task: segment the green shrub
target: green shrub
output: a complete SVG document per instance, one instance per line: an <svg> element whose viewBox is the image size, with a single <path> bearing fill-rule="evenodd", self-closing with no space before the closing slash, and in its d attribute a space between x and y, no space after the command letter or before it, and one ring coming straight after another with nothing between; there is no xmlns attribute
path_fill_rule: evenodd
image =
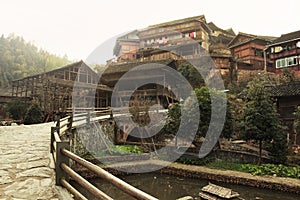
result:
<svg viewBox="0 0 300 200"><path fill-rule="evenodd" d="M41 123L43 119L43 114L41 110L41 109L37 103L33 102L32 103L27 111L25 115L24 122L24 124L30 125L28 124L34 124Z"/></svg>
<svg viewBox="0 0 300 200"><path fill-rule="evenodd" d="M280 165L270 164L264 164L260 166L255 165L245 164L244 166L243 164L243 169L248 172L254 175L267 175L285 177L296 178L300 178L300 167L290 167L279 164Z"/></svg>
<svg viewBox="0 0 300 200"><path fill-rule="evenodd" d="M122 155L137 154L141 154L145 152L139 147L135 145L116 145L108 149L98 152L94 153L93 156L97 157L110 156L111 154L114 155Z"/></svg>
<svg viewBox="0 0 300 200"><path fill-rule="evenodd" d="M5 110L9 115L12 119L17 120L24 120L25 115L27 110L29 106L28 103L19 99L13 99L5 106Z"/></svg>

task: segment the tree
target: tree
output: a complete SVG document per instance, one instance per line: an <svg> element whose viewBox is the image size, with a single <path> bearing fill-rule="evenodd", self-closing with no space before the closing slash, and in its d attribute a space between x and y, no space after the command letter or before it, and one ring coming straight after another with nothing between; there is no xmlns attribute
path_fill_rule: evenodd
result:
<svg viewBox="0 0 300 200"><path fill-rule="evenodd" d="M179 64L177 68L178 72L182 74L190 83L193 88L197 88L202 86L204 85L204 81L203 77L202 77L194 66L188 62L184 62L180 64Z"/></svg>
<svg viewBox="0 0 300 200"><path fill-rule="evenodd" d="M181 108L179 103L174 103L168 107L168 111L166 121L166 125L164 130L169 133L172 134L176 133L179 128L179 127L181 120L180 121L181 115Z"/></svg>
<svg viewBox="0 0 300 200"><path fill-rule="evenodd" d="M10 114L9 115L12 119L17 120L24 120L25 115L27 110L29 106L28 103L19 99L15 99L8 102L8 103L5 107L6 112Z"/></svg>
<svg viewBox="0 0 300 200"><path fill-rule="evenodd" d="M7 37L1 36L0 39L0 87L6 87L10 86L12 80L22 78L27 76L45 72L64 66L70 62L66 56L62 57L51 54L45 50L39 49L31 43L27 42L21 37L11 34Z"/></svg>
<svg viewBox="0 0 300 200"><path fill-rule="evenodd" d="M198 100L200 113L200 121L198 131L198 137L205 137L206 134L211 123L218 123L223 121L224 120L211 121L212 107L212 98L214 98L214 104L216 111L223 112L219 109L224 109L224 107L223 103L226 103L226 109L225 124L214 124L217 126L223 126L223 131L222 129L221 137L228 138L230 138L232 134L233 130L233 124L232 109L230 104L227 100L226 94L222 91L219 91L215 89L210 89L210 90L206 87L196 88L195 92Z"/></svg>
<svg viewBox="0 0 300 200"><path fill-rule="evenodd" d="M296 71L292 70L286 68L284 69L283 70L282 74L279 75L279 82L282 83L286 83L293 82L297 80L295 73L295 72Z"/></svg>
<svg viewBox="0 0 300 200"><path fill-rule="evenodd" d="M29 124L34 124L41 123L43 119L43 114L40 107L39 106L36 102L32 102L32 103L28 109L25 116L24 123L24 124L31 125Z"/></svg>
<svg viewBox="0 0 300 200"><path fill-rule="evenodd" d="M273 142L273 146L272 150L274 150L278 147L275 146L282 137L284 130L280 123L279 117L274 104L270 97L269 92L265 89L263 81L257 78L255 78L249 85L248 93L246 97L245 103L244 120L244 136L246 140L254 140L258 142L259 146L259 164L261 164L262 148L264 142ZM270 152L274 154L272 155L278 154L276 155L283 154L279 156L286 156L285 149L279 149L279 152ZM280 147L284 148L283 143Z"/></svg>
<svg viewBox="0 0 300 200"><path fill-rule="evenodd" d="M296 135L300 134L300 106L297 106L296 110L294 114L295 119L293 125L294 130ZM297 138L296 136L295 138Z"/></svg>
<svg viewBox="0 0 300 200"><path fill-rule="evenodd" d="M222 103L226 102L226 96L223 92L213 89L209 90L207 87L203 87L195 89L195 93L197 98L200 114L200 121L194 121L197 119L196 114L194 109L190 109L194 106L186 106L189 105L194 105L194 102L192 102L192 99L186 99L183 106L183 110L188 108L191 110L184 110L189 118L181 122L181 106L177 103L173 104L169 107L168 112L166 123L166 131L170 133L176 133L179 127L180 123L183 123L182 126L185 127L185 130L189 130L193 129L197 130L196 136L196 140L201 137L205 137L209 127L211 123L215 126L222 126L223 128L221 135L223 137L230 138L233 131L233 119L231 113L231 107L227 101L225 124L216 124L223 121L221 120L211 121L211 115L212 111L211 104L211 97L218 99L214 99L215 105L214 104L216 110L224 109L224 105ZM186 133L186 138L191 134ZM197 145L197 142L194 141L194 144ZM191 126L198 126L192 128Z"/></svg>

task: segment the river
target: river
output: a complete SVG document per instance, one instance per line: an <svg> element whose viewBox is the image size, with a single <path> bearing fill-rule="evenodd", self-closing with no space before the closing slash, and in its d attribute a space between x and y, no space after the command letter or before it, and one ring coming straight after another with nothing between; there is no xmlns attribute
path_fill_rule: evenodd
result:
<svg viewBox="0 0 300 200"><path fill-rule="evenodd" d="M162 200L174 200L184 196L188 196L197 197L202 187L208 184L208 180L202 180L190 178L186 178L169 175L153 173L147 174L136 174L124 176L118 176L123 180L144 191ZM228 187L240 193L241 197L247 200L253 200L257 199L268 200L300 200L300 195L270 190L249 187L237 185L231 185L227 184L217 183L219 185L223 186ZM90 181L103 191L116 200L129 200L134 199L101 179L94 179ZM89 199L94 199L90 195L85 192L77 185L74 186L86 195Z"/></svg>

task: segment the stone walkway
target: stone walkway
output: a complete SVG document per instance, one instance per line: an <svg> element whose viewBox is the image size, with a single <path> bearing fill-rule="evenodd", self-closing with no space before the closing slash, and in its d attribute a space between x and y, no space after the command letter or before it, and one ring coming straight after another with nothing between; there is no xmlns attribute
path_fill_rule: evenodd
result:
<svg viewBox="0 0 300 200"><path fill-rule="evenodd" d="M72 199L67 191L61 187L55 186L55 179L54 164L50 152L50 127L54 125L53 123L48 123L46 124L33 125L27 126L23 125L19 126L10 126L0 127L0 200L12 200L35 199L43 200Z"/></svg>

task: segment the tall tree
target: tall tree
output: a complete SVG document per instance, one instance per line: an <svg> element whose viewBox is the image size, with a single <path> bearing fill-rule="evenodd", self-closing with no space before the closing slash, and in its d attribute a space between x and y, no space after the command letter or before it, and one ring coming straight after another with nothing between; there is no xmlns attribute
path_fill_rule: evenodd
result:
<svg viewBox="0 0 300 200"><path fill-rule="evenodd" d="M166 131L170 133L176 133L179 127L180 122L183 126L187 130L193 129L198 130L196 134L196 140L201 137L205 137L209 127L211 123L215 126L222 126L223 128L222 132L221 137L230 138L233 131L233 118L231 114L231 107L227 101L225 124L215 124L220 122L217 121L211 121L211 116L212 110L211 97L220 99L214 99L216 110L224 108L223 105L219 105L218 102L226 102L226 96L223 92L212 89L210 90L206 87L196 88L195 93L198 101L196 105L198 104L200 113L200 121L194 121L199 118L195 116L198 114L193 110L185 110L188 114L189 118L181 122L181 117L180 106L178 103L174 104L170 107L169 106L168 114L166 122ZM183 109L192 108L192 107L184 105L194 105L193 100L192 99L188 99L184 101ZM186 133L185 137L189 137L190 133ZM190 126L199 126L193 128ZM197 142L194 141L194 144L197 145ZM211 95L212 92L215 95Z"/></svg>
<svg viewBox="0 0 300 200"><path fill-rule="evenodd" d="M211 123L219 123L217 122L212 122L211 120L212 108L212 98L214 98L215 105L214 103L214 105L217 112L219 109L221 114L221 109L224 109L224 105L221 104L226 103L226 109L225 124L214 124L218 126L223 126L223 131L222 129L221 137L228 138L230 138L232 134L233 130L233 125L232 108L229 101L227 101L227 96L223 91L219 91L214 89L209 89L206 87L196 88L195 92L198 100L200 113L200 122L197 135L201 137L205 137L206 134ZM224 121L222 120L216 120L219 121Z"/></svg>
<svg viewBox="0 0 300 200"><path fill-rule="evenodd" d="M54 55L44 50L38 48L31 43L27 42L21 37L11 34L6 38L3 34L0 38L0 87L6 87L10 86L11 81L15 79L19 79L27 76L45 72L61 67L69 63L69 62L66 56L62 57Z"/></svg>
<svg viewBox="0 0 300 200"><path fill-rule="evenodd" d="M295 119L293 125L294 130L296 135L297 136L299 133L300 135L300 106L297 106L296 110L294 114ZM297 137L294 137L296 138L297 138Z"/></svg>
<svg viewBox="0 0 300 200"><path fill-rule="evenodd" d="M265 142L278 142L282 136L284 132L283 128L280 123L279 117L274 104L267 90L265 89L263 81L257 78L255 78L249 85L247 97L246 98L244 116L244 135L246 140L254 140L258 142L259 146L259 164L261 164L261 160L263 144ZM277 154L286 150L282 149L277 152L272 152ZM285 154L281 155L284 156ZM284 147L284 145L281 146Z"/></svg>

